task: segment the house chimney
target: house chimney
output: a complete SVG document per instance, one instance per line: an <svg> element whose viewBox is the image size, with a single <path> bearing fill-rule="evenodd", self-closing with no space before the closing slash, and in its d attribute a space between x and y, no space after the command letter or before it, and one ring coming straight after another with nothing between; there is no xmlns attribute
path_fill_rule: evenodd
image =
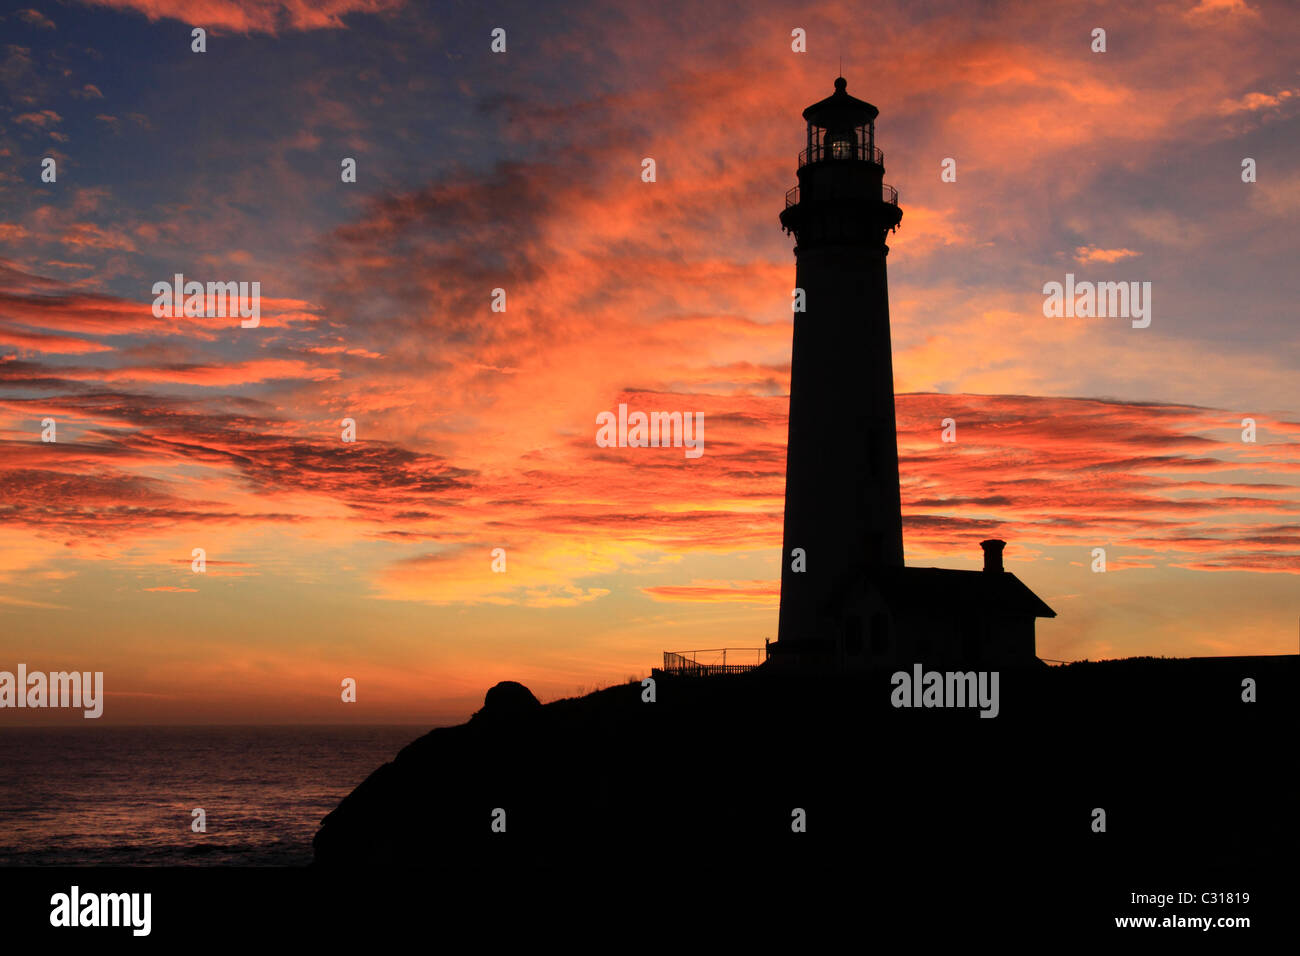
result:
<svg viewBox="0 0 1300 956"><path fill-rule="evenodd" d="M1003 561L1003 552L1006 542L999 539L990 539L980 542L984 555L984 572L1004 572Z"/></svg>

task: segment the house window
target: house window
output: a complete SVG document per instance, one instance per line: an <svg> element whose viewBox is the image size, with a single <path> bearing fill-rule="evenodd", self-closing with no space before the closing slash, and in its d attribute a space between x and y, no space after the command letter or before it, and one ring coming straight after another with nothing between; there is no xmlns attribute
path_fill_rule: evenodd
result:
<svg viewBox="0 0 1300 956"><path fill-rule="evenodd" d="M847 620L845 626L845 651L851 656L860 656L863 650L862 619L860 615L850 615Z"/></svg>
<svg viewBox="0 0 1300 956"><path fill-rule="evenodd" d="M871 653L875 656L881 656L888 652L890 640L888 618L886 614L878 611L871 616Z"/></svg>

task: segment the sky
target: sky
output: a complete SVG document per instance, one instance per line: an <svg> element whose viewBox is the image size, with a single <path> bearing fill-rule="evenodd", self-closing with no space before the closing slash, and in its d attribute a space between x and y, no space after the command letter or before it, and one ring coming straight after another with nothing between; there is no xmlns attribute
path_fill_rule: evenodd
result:
<svg viewBox="0 0 1300 956"><path fill-rule="evenodd" d="M492 683L518 679L545 702L647 674L667 650L758 646L776 637L794 254L777 220L805 141L801 109L830 94L841 60L849 92L878 106L877 139L904 215L888 254L906 563L977 569L983 537L1007 539L1006 565L1059 614L1038 624L1038 654L1047 659L1296 653L1300 626L1300 269L1300 20L1286 4L1225 0L1116 4L817 3L416 3L399 0L20 0L0 12L0 669L104 671L106 723L457 723L478 707ZM260 326L225 317L154 317L152 285L173 277L261 283ZM1043 286L1070 273L1081 280L1151 282L1152 321L1045 316ZM619 407L705 414L705 450L598 447L595 417ZM68 711L3 711L4 724L74 722ZM356 703L341 701L342 679L356 680ZM193 27L206 30L206 53L191 50Z"/></svg>

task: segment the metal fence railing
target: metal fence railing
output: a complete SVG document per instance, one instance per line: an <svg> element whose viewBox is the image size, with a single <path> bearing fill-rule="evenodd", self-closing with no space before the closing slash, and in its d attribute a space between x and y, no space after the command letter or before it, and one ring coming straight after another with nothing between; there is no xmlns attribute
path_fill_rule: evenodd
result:
<svg viewBox="0 0 1300 956"><path fill-rule="evenodd" d="M667 673L691 676L709 676L742 673L753 670L761 664L765 655L765 648L722 648L673 652L665 651L663 670ZM732 657L729 663L728 654ZM738 656L744 659L738 661Z"/></svg>
<svg viewBox="0 0 1300 956"><path fill-rule="evenodd" d="M891 185L882 183L882 201L889 204L898 205L898 190ZM797 185L787 191L785 195L785 207L788 208L798 204L800 200L800 187Z"/></svg>

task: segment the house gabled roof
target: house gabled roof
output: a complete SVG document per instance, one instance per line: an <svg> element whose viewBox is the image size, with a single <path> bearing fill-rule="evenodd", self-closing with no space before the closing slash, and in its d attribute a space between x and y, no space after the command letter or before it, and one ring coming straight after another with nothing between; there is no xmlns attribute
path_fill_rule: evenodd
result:
<svg viewBox="0 0 1300 956"><path fill-rule="evenodd" d="M912 567L884 567L874 569L868 573L885 602L893 609L974 609L984 613L1017 616L1056 617L1056 613L1013 574L1006 571L994 572Z"/></svg>

